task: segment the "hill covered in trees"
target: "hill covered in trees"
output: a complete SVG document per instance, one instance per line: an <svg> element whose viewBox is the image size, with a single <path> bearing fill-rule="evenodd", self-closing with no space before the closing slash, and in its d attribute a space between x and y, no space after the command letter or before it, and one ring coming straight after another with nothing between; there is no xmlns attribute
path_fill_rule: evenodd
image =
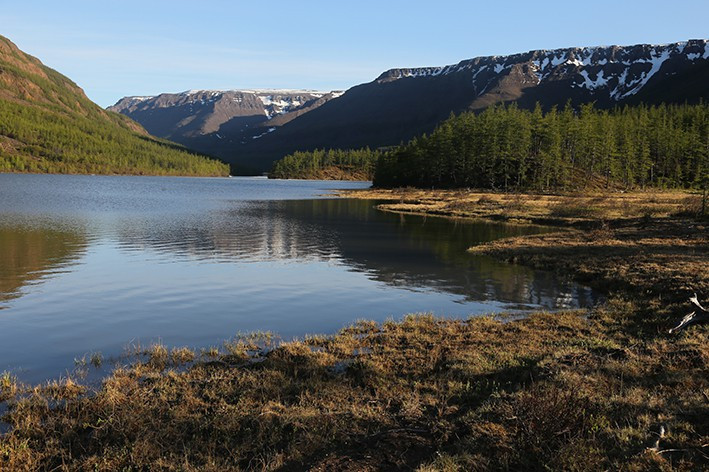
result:
<svg viewBox="0 0 709 472"><path fill-rule="evenodd" d="M367 148L342 150L334 149L303 152L296 151L275 162L268 177L283 179L316 179L339 180L372 180L377 160L384 154L380 151Z"/></svg>
<svg viewBox="0 0 709 472"><path fill-rule="evenodd" d="M416 138L379 159L374 176L374 186L389 187L409 186L446 188L467 187L498 189L529 189L540 190L582 188L590 186L655 187L697 187L705 184L709 176L709 105L700 102L696 105L627 106L610 110L599 110L588 104L575 109L568 105L560 111L554 107L545 114L538 105L533 111L520 109L515 105L491 107L478 114L470 112L450 117L429 134Z"/></svg>
<svg viewBox="0 0 709 472"><path fill-rule="evenodd" d="M104 110L87 98L81 89L69 79L56 71L43 65L39 60L22 52L8 39L0 36L0 172L98 173L170 175L202 175L219 176L228 175L228 166L220 162L189 151L176 144L151 137L141 126L124 116Z"/></svg>

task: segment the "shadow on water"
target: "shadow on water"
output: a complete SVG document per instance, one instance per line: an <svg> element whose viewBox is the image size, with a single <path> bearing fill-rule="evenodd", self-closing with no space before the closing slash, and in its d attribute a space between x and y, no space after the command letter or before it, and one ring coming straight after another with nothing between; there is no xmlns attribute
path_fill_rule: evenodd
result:
<svg viewBox="0 0 709 472"><path fill-rule="evenodd" d="M498 262L489 257L469 254L467 250L470 246L502 238L548 232L553 230L543 227L386 213L375 209L376 202L356 200L316 200L312 201L282 202L271 211L287 220L305 221L317 228L318 233L329 234L343 261L354 270L365 272L373 279L394 286L415 289L433 289L461 295L465 301L492 300L515 304L533 304L553 308L589 305L591 292L553 274L520 266Z"/></svg>

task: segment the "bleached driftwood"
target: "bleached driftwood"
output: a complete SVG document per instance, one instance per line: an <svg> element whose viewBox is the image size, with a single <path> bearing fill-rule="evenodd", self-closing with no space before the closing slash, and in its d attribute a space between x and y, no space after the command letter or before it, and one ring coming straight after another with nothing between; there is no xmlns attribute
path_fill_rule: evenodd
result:
<svg viewBox="0 0 709 472"><path fill-rule="evenodd" d="M709 310L705 309L700 303L696 294L696 293L688 299L694 305L699 308L699 311L694 311L683 318L677 326L669 330L670 335L671 334L680 330L692 324L709 321Z"/></svg>

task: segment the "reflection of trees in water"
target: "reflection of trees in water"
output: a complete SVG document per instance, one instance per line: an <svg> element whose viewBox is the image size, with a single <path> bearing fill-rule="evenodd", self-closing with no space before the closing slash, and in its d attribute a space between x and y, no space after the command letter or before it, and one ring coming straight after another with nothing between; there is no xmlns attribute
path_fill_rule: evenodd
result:
<svg viewBox="0 0 709 472"><path fill-rule="evenodd" d="M26 285L37 281L74 263L83 253L87 245L86 236L77 231L59 230L36 227L9 226L3 225L0 229L0 308L3 303L20 296L22 287Z"/></svg>
<svg viewBox="0 0 709 472"><path fill-rule="evenodd" d="M330 200L278 201L243 203L233 210L170 221L133 221L121 225L120 242L127 249L140 249L148 247L155 251L192 258L202 258L226 262L261 260L339 260L356 271L365 273L372 279L395 286L417 289L435 289L457 294L469 301L496 300L511 303L526 303L555 307L572 305L577 298L583 306L591 302L586 291L551 274L496 261L488 257L471 255L465 251L471 245L500 238L538 233L543 228L499 223L462 221L385 213L374 210L374 202L338 199Z"/></svg>
<svg viewBox="0 0 709 472"><path fill-rule="evenodd" d="M278 210L278 202L240 203L238 209L203 215L195 215L175 220L133 219L119 224L118 237L120 246L127 251L148 249L168 257L179 256L194 259L204 259L223 262L267 261L272 260L323 260L338 256L338 249L331 229L318 227L284 214Z"/></svg>
<svg viewBox="0 0 709 472"><path fill-rule="evenodd" d="M488 257L469 254L466 250L472 245L506 237L520 236L550 231L546 228L481 221L470 221L377 212L372 202L340 200L321 200L309 202L287 202L288 210L304 219L337 228L339 255L352 267L368 273L372 278L392 285L415 288L433 288L460 295L467 301L495 300L511 303L533 304L554 307L571 306L576 299L583 307L591 303L589 291L547 272L537 271L521 266L503 263Z"/></svg>

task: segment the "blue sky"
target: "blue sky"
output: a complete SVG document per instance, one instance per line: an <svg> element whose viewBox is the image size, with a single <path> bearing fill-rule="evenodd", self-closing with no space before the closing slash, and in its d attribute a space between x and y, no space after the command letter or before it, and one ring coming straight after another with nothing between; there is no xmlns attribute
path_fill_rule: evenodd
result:
<svg viewBox="0 0 709 472"><path fill-rule="evenodd" d="M195 1L165 0L64 1L0 0L0 32L24 50L76 81L94 101L106 107L125 95L149 95L195 89L266 88L344 89L374 79L387 68L444 65L483 55L502 55L536 49L617 44L664 43L709 36L709 0L667 1L646 0L546 1L403 1L399 0L321 1Z"/></svg>

